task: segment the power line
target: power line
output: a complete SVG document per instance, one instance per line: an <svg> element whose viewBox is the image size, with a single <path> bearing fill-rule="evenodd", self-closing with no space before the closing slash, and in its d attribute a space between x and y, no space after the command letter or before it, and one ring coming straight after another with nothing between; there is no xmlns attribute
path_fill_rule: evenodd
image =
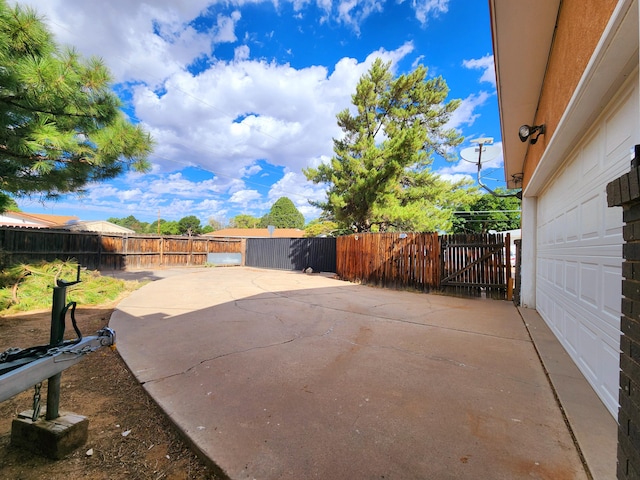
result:
<svg viewBox="0 0 640 480"><path fill-rule="evenodd" d="M521 213L521 210L480 210L476 211L454 211L451 213L458 214L466 214L487 213Z"/></svg>

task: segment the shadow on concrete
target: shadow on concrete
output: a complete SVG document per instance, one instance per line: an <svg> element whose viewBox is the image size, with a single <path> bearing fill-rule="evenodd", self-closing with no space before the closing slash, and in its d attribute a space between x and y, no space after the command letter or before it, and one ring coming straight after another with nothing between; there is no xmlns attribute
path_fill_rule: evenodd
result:
<svg viewBox="0 0 640 480"><path fill-rule="evenodd" d="M138 380L195 447L229 478L293 479L308 478L355 479L491 478L496 479L541 478L565 479L588 478L519 312L508 302L458 298L376 289L300 273L236 268L207 270L151 283L124 300L112 317L111 325L118 333L118 350Z"/></svg>

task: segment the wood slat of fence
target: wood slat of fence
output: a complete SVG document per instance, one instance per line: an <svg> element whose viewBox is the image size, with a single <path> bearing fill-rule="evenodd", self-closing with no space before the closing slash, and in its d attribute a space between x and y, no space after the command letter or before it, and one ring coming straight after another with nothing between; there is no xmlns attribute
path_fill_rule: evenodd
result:
<svg viewBox="0 0 640 480"><path fill-rule="evenodd" d="M5 258L5 263L10 264L43 261L75 259L79 264L91 269L114 270L138 268L155 268L163 266L205 265L208 253L242 253L242 242L238 239L219 239L207 237L160 237L153 235L132 235L102 234L90 232L74 232L58 230L8 227L0 227L0 247Z"/></svg>
<svg viewBox="0 0 640 480"><path fill-rule="evenodd" d="M404 234L392 233L359 233L351 235L338 237L336 243L336 273L345 280L391 288L409 288L427 291L438 287L439 249L433 246L438 244L437 234L425 233L408 233Z"/></svg>
<svg viewBox="0 0 640 480"><path fill-rule="evenodd" d="M508 236L506 242L501 234L469 234L465 235L447 235L440 237L442 256L442 288L449 293L472 296L478 296L484 291L489 298L506 298L508 273L507 271L510 267L507 262Z"/></svg>

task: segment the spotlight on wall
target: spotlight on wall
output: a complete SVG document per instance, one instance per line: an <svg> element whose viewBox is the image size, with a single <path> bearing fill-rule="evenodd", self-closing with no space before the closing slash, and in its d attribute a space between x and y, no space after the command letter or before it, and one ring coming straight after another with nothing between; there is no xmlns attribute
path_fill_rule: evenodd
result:
<svg viewBox="0 0 640 480"><path fill-rule="evenodd" d="M545 124L537 126L522 125L519 129L519 139L523 142L530 138L530 143L534 145L537 141L539 136L545 133ZM537 134L535 137L531 138L533 134Z"/></svg>
<svg viewBox="0 0 640 480"><path fill-rule="evenodd" d="M521 171L520 173L516 173L511 175L513 183L517 185L518 185L522 184L523 178L523 174Z"/></svg>

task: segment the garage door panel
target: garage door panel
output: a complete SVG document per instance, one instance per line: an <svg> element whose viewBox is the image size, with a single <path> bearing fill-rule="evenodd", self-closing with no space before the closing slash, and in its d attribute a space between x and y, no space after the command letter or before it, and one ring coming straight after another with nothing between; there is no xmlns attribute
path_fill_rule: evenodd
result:
<svg viewBox="0 0 640 480"><path fill-rule="evenodd" d="M554 239L555 243L564 243L565 239L565 219L563 214L557 216L554 220L552 228L555 234L555 238Z"/></svg>
<svg viewBox="0 0 640 480"><path fill-rule="evenodd" d="M605 262L611 258L620 258L622 250L621 244L622 236L621 230L619 236L604 237L604 235L597 238L582 240L577 243L563 243L549 245L539 250L539 255L543 258L548 258L569 259L575 261L583 261L589 263L598 263Z"/></svg>
<svg viewBox="0 0 640 480"><path fill-rule="evenodd" d="M592 307L597 309L598 305L599 279L600 276L599 271L599 267L597 264L589 263L580 263L580 274L579 299Z"/></svg>
<svg viewBox="0 0 640 480"><path fill-rule="evenodd" d="M564 260L556 260L554 263L555 268L554 277L554 282L557 287L563 288L565 283L564 272Z"/></svg>
<svg viewBox="0 0 640 480"><path fill-rule="evenodd" d="M603 342L601 369L598 376L603 381L602 390L606 396L605 403L616 406L617 406L619 400L618 396L619 388L619 360L620 354L617 345L615 348Z"/></svg>
<svg viewBox="0 0 640 480"><path fill-rule="evenodd" d="M565 281L564 290L576 300L578 296L578 262L572 261L566 261L565 264Z"/></svg>
<svg viewBox="0 0 640 480"><path fill-rule="evenodd" d="M579 208L576 206L567 211L566 218L566 223L567 232L566 242L574 242L579 240L578 231L579 212Z"/></svg>
<svg viewBox="0 0 640 480"><path fill-rule="evenodd" d="M599 382L598 373L598 358L597 351L601 348L599 339L597 334L592 330L587 322L581 322L578 327L579 329L578 333L579 343L578 350L581 352L591 352L593 355L580 355L580 362L583 367L583 373L590 378L591 382Z"/></svg>
<svg viewBox="0 0 640 480"><path fill-rule="evenodd" d="M619 327L620 321L620 308L622 299L621 292L622 278L621 269L621 265L605 265L603 269L604 270L603 281L603 311L605 315L603 318L608 324L615 328Z"/></svg>
<svg viewBox="0 0 640 480"><path fill-rule="evenodd" d="M538 194L536 220L536 275L535 296L536 308L578 366L613 415L617 416L618 398L622 266L622 208L608 208L606 196L606 184L629 171L629 151L635 143L640 143L640 119L638 87L638 69L580 139L576 139L573 150L561 158L543 158L547 165L559 165L553 176ZM544 155L554 155L550 149Z"/></svg>
<svg viewBox="0 0 640 480"><path fill-rule="evenodd" d="M565 328L563 310L559 304L552 304L552 308L554 320L554 329L558 332L563 335L565 334Z"/></svg>
<svg viewBox="0 0 640 480"><path fill-rule="evenodd" d="M598 333L606 343L617 348L619 345L620 332L619 327L619 319L610 321L611 314L604 315L601 307L597 307L589 303L575 299L570 296L565 294L564 290L558 289L555 285L548 282L542 282L538 284L538 300L536 308L549 325L555 328L556 322L555 316L561 311L563 316L568 313L577 319L578 323L590 325L592 331L597 330ZM539 308L544 305L543 309ZM605 322L603 318L607 319Z"/></svg>
<svg viewBox="0 0 640 480"><path fill-rule="evenodd" d="M618 152L625 150L628 152L628 145L632 143L631 140L634 131L628 127L637 123L638 106L635 97L637 98L637 90L629 90L629 91L618 100L611 110L604 123L606 128L605 139L605 158L617 159Z"/></svg>
<svg viewBox="0 0 640 480"><path fill-rule="evenodd" d="M575 316L570 313L571 312L565 310L563 313L565 320L565 337L567 344L567 349L570 355L575 355L578 350L578 322Z"/></svg>
<svg viewBox="0 0 640 480"><path fill-rule="evenodd" d="M587 138L584 147L580 150L579 155L583 160L580 162L572 162L572 165L576 166L575 170L581 170L582 175L582 179L586 182L595 178L599 174L602 151L602 145L600 129L596 129L589 138Z"/></svg>
<svg viewBox="0 0 640 480"><path fill-rule="evenodd" d="M603 402L612 413L617 411L618 372L618 362L616 353L619 347L619 329L608 327L604 330L599 327L603 325L597 316L590 311L582 307L577 307L575 303L571 304L554 288L547 285L539 293L539 298L545 307L544 313L539 310L540 315L548 318L547 323L586 378L598 393ZM561 323L557 321L558 317L564 319Z"/></svg>
<svg viewBox="0 0 640 480"><path fill-rule="evenodd" d="M580 239L598 238L599 234L599 214L602 210L598 208L599 204L599 195L594 195L582 201L580 205L581 217Z"/></svg>

